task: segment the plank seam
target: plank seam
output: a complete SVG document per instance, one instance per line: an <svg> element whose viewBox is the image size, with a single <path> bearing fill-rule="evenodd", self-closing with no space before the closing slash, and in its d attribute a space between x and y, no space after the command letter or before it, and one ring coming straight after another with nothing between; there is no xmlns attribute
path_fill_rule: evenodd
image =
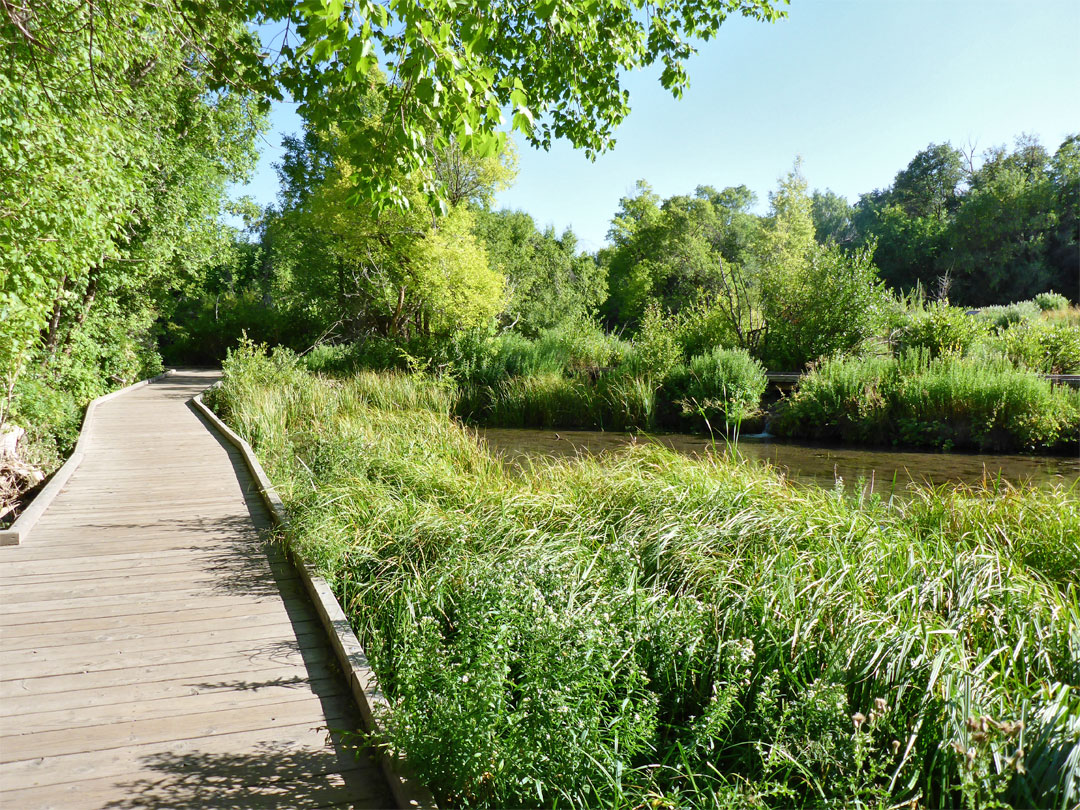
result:
<svg viewBox="0 0 1080 810"><path fill-rule="evenodd" d="M94 399L87 407L78 439L72 454L62 466L54 473L47 484L21 513L8 529L0 531L0 546L19 545L59 493L83 460L87 437L98 405L131 391L162 379L175 373L175 369L168 369L161 374Z"/></svg>

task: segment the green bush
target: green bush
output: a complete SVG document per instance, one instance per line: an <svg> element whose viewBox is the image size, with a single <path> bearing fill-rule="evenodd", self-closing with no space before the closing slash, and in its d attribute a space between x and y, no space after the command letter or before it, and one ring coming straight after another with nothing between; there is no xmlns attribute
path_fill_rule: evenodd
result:
<svg viewBox="0 0 1080 810"><path fill-rule="evenodd" d="M771 427L778 435L852 442L1002 450L1065 449L1080 440L1080 392L1053 386L1034 372L1016 368L1006 359L977 359L946 355L932 360L926 352L912 352L897 358L846 358L826 361L810 371L799 383L794 393L783 402Z"/></svg>
<svg viewBox="0 0 1080 810"><path fill-rule="evenodd" d="M652 305L647 307L633 342L639 372L659 382L664 380L672 368L683 361L683 352L675 334L673 319L664 317L658 306Z"/></svg>
<svg viewBox="0 0 1080 810"><path fill-rule="evenodd" d="M963 309L951 306L944 302L936 302L912 314L910 321L900 332L899 341L902 350L926 350L932 358L945 354L966 354L974 344L988 333L987 321L966 313Z"/></svg>
<svg viewBox="0 0 1080 810"><path fill-rule="evenodd" d="M1042 312L1066 310L1070 306L1069 301L1065 296L1055 292L1049 291L1035 296L1034 301Z"/></svg>
<svg viewBox="0 0 1080 810"><path fill-rule="evenodd" d="M834 244L813 247L805 269L792 281L772 295L766 313L768 329L760 359L770 370L797 371L818 358L853 351L880 333L887 313L888 296L873 264L870 249L848 254Z"/></svg>
<svg viewBox="0 0 1080 810"><path fill-rule="evenodd" d="M718 347L731 347L737 345L737 339L727 315L718 307L706 300L699 300L692 305L681 310L674 324L674 334L686 358L707 353Z"/></svg>
<svg viewBox="0 0 1080 810"><path fill-rule="evenodd" d="M702 419L715 430L722 424L737 425L759 411L761 397L767 386L767 378L763 367L744 350L716 348L706 354L693 357L684 371L679 368L674 375L671 386L666 389L673 400L680 403L685 414Z"/></svg>
<svg viewBox="0 0 1080 810"><path fill-rule="evenodd" d="M988 345L1010 359L1015 364L1041 373L1054 374L1080 373L1080 329L1063 323L1039 320L1014 323L1002 329L987 341Z"/></svg>
<svg viewBox="0 0 1080 810"><path fill-rule="evenodd" d="M56 384L47 370L29 368L17 379L13 393L8 420L27 431L20 443L20 454L23 461L46 471L54 470L70 452L77 441L82 421L85 404L78 401L72 392Z"/></svg>
<svg viewBox="0 0 1080 810"><path fill-rule="evenodd" d="M1033 301L1021 301L1005 305L1000 305L985 307L980 311L980 317L984 319L993 327L999 329L1006 327L1012 324L1038 319L1043 310Z"/></svg>

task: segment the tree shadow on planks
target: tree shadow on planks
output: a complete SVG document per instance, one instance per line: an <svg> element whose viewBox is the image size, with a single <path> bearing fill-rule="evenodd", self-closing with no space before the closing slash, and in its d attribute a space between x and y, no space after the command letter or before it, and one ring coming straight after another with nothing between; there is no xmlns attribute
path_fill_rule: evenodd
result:
<svg viewBox="0 0 1080 810"><path fill-rule="evenodd" d="M255 810L259 808L314 808L333 807L376 808L392 806L392 800L380 771L364 750L351 747L337 731L327 732L327 746L321 750L284 743L263 743L248 753L215 753L196 751L189 753L160 753L142 758L141 766L153 774L116 784L123 797L103 805L110 810L207 810Z"/></svg>

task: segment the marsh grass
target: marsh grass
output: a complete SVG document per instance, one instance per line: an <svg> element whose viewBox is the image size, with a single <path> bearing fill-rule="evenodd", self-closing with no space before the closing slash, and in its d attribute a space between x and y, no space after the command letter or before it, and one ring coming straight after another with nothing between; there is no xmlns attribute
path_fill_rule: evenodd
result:
<svg viewBox="0 0 1080 810"><path fill-rule="evenodd" d="M949 354L932 358L924 351L910 352L898 357L837 358L820 363L801 379L794 393L780 407L773 427L778 435L880 444L899 444L996 450L1066 449L1080 441L1080 392L1051 384L1033 371L1014 367L1006 358L967 358Z"/></svg>
<svg viewBox="0 0 1080 810"><path fill-rule="evenodd" d="M642 444L616 456L506 468L450 418L446 388L420 377L366 375L350 382L321 379L249 349L232 355L216 405L254 444L294 517L289 540L329 579L363 642L393 707L389 732L445 806L766 807L811 806L992 806L999 801L1064 808L1075 804L1080 736L1080 611L1077 601L1080 513L1075 491L927 489L901 504L791 486L768 468L714 458L695 460Z"/></svg>

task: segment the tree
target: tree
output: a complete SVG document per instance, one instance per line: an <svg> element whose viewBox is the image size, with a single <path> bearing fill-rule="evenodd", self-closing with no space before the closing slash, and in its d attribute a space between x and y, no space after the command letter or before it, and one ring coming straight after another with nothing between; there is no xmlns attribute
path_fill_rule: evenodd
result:
<svg viewBox="0 0 1080 810"><path fill-rule="evenodd" d="M308 126L305 136L286 139L286 154L278 167L282 187L281 208L267 222L266 238L273 279L272 294L276 308L283 313L299 313L316 324L320 336L352 341L370 334L401 338L417 335L448 334L493 320L505 303L505 279L499 271L490 267L483 245L474 237L469 201L489 200L496 185L504 180L506 161L477 159L461 153L455 157L462 175L470 176L470 191L440 217L432 208L418 181L401 175L394 181L407 195L408 205L385 208L355 197L355 166L341 129L334 127L322 132ZM370 73L367 95L357 100L354 115L368 115L368 125L378 125L380 74ZM358 118L349 123L355 129L364 123Z"/></svg>
<svg viewBox="0 0 1080 810"><path fill-rule="evenodd" d="M28 3L0 3L0 116L6 136L0 140L0 359L10 400L21 372L34 356L36 373L49 373L52 384L74 392L79 400L91 398L116 381L129 380L156 361L150 331L155 311L165 301L167 288L186 283L225 242L217 219L226 184L254 164L254 138L264 119L256 96L229 83L243 64L257 62L257 45L234 9L206 8L194 18L182 19L173 8L121 0L101 4L71 0ZM227 67L213 56L227 52L248 56Z"/></svg>
<svg viewBox="0 0 1080 810"><path fill-rule="evenodd" d="M301 114L319 130L349 120L354 98L364 92L368 76L381 62L389 79L380 89L383 102L377 127L343 128L343 139L356 169L354 184L376 204L408 204L408 195L389 166L418 181L427 193L441 190L433 166L436 156L455 142L475 157L499 152L505 141L503 110L512 110L511 125L534 147L549 148L554 138L565 138L592 156L612 146L614 130L630 110L628 94L621 84L621 75L636 68L662 63L661 84L678 98L688 83L684 62L695 51L690 40L711 38L730 13L770 22L782 16L778 0L645 1L635 0L594 0L586 4L563 0L463 4L454 0L400 0L386 7L371 0L317 0L296 4L282 0L247 0L248 15L259 22L287 19L292 36L268 71L299 104Z"/></svg>
<svg viewBox="0 0 1080 810"><path fill-rule="evenodd" d="M716 190L709 186L699 186L692 195L676 195L661 202L644 181L639 181L636 196L624 198L608 234L614 246L601 254L601 261L607 267L609 295L604 314L612 325L636 325L653 299L668 313L676 313L702 296L715 296L724 287L722 263L744 261L758 237L758 219L748 211L753 204L753 195L745 186Z"/></svg>
<svg viewBox="0 0 1080 810"><path fill-rule="evenodd" d="M853 242L857 236L853 221L854 209L845 198L827 189L823 192L815 190L811 198L811 214L815 231L815 237L819 243L824 244L830 241L840 245L847 245Z"/></svg>
<svg viewBox="0 0 1080 810"><path fill-rule="evenodd" d="M959 206L959 186L964 177L963 156L961 152L947 144L931 144L915 156L906 168L897 174L891 191L891 202L900 205L910 218L931 218L942 220Z"/></svg>
<svg viewBox="0 0 1080 810"><path fill-rule="evenodd" d="M1002 148L989 151L985 162L972 178L970 191L965 197L948 230L949 264L957 297L970 304L986 304L1030 298L1052 286L1056 279L1049 255L1050 241L1058 225L1057 196L1051 176L1049 156L1037 141L1022 136L1011 154Z"/></svg>
<svg viewBox="0 0 1080 810"><path fill-rule="evenodd" d="M592 257L578 252L576 236L568 229L559 237L550 227L541 233L528 213L518 211L476 212L474 230L485 246L492 267L507 276L508 300L503 323L528 336L566 321L593 317L606 295L606 282L603 270Z"/></svg>

